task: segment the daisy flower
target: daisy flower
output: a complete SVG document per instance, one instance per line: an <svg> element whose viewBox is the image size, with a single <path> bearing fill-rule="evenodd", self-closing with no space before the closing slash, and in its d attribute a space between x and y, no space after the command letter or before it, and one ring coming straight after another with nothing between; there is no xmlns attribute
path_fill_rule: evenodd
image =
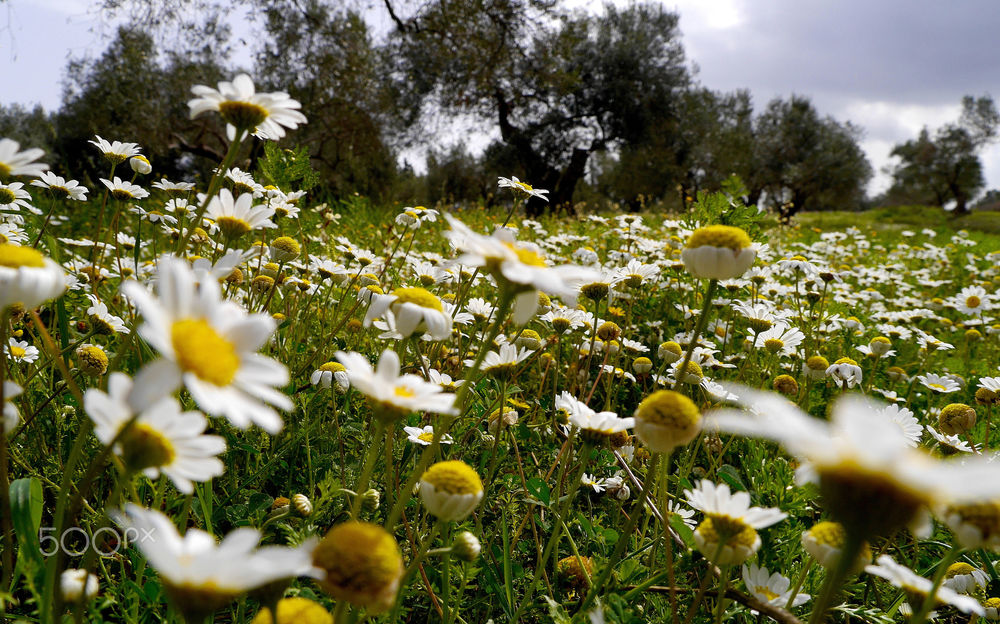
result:
<svg viewBox="0 0 1000 624"><path fill-rule="evenodd" d="M960 312L966 315L980 315L990 310L991 306L986 290L980 286L967 286L951 300L952 305Z"/></svg>
<svg viewBox="0 0 1000 624"><path fill-rule="evenodd" d="M942 376L932 373L917 376L917 380L925 387L937 393L946 394L957 392L961 389L959 383L948 377Z"/></svg>
<svg viewBox="0 0 1000 624"><path fill-rule="evenodd" d="M0 183L0 212L17 213L23 208L35 214L43 214L38 209L31 205L31 196L27 191L23 190L24 184L19 182L13 182L6 184Z"/></svg>
<svg viewBox="0 0 1000 624"><path fill-rule="evenodd" d="M160 181L152 183L152 187L162 190L171 195L182 195L194 190L196 184L185 182L172 182L163 177Z"/></svg>
<svg viewBox="0 0 1000 624"><path fill-rule="evenodd" d="M621 418L613 412L608 411L596 412L564 390L555 400L555 408L568 414L568 423L575 428L580 429L585 438L597 441L604 441L610 436L635 426L635 417Z"/></svg>
<svg viewBox="0 0 1000 624"><path fill-rule="evenodd" d="M918 575L910 569L895 562L890 555L881 555L877 560L876 565L867 565L864 571L887 580L896 587L903 589L912 609L917 612L933 587L932 581ZM951 588L941 585L937 590L934 597L937 604L950 604L965 613L975 613L981 616L985 615L985 611L980 603L973 598L961 595Z"/></svg>
<svg viewBox="0 0 1000 624"><path fill-rule="evenodd" d="M756 530L770 526L784 519L788 515L776 508L750 507L750 495L746 492L731 493L727 484L717 485L707 480L702 480L695 489L684 491L689 505L705 514L705 518L694 532L695 545L702 554L718 565L738 564L743 562L759 549L762 541Z"/></svg>
<svg viewBox="0 0 1000 624"><path fill-rule="evenodd" d="M310 540L295 548L272 546L258 547L261 535L256 529L240 528L233 530L219 544L210 534L192 527L181 537L172 520L158 511L128 504L123 515L118 516L119 521L135 538L133 542L160 576L168 596L189 622L203 621L215 611L248 592L272 583L304 575L318 576L319 572L311 563L311 554L316 545L316 540Z"/></svg>
<svg viewBox="0 0 1000 624"><path fill-rule="evenodd" d="M103 178L99 180L110 192L115 199L122 201L136 200L148 197L149 193L137 185L122 180L115 175L113 182Z"/></svg>
<svg viewBox="0 0 1000 624"><path fill-rule="evenodd" d="M441 300L424 288L416 287L397 288L387 295L374 295L364 320L365 326L369 326L374 319L385 315L386 311L391 310L395 319L395 329L404 339L421 330L426 332L433 340L445 340L451 337L453 318L445 312Z"/></svg>
<svg viewBox="0 0 1000 624"><path fill-rule="evenodd" d="M517 365L530 357L533 353L526 349L521 349L512 344L504 343L499 346L497 351L490 350L485 356L480 366L483 372L498 378L512 374ZM464 365L472 367L474 360L466 360Z"/></svg>
<svg viewBox="0 0 1000 624"><path fill-rule="evenodd" d="M681 255L685 267L696 278L724 280L741 276L753 263L757 253L745 231L737 227L721 225L715 225L701 228L691 234Z"/></svg>
<svg viewBox="0 0 1000 624"><path fill-rule="evenodd" d="M17 341L15 338L11 337L7 346L6 344L4 350L8 357L15 362L20 363L33 363L39 358L39 350L35 347L30 345L25 341Z"/></svg>
<svg viewBox="0 0 1000 624"><path fill-rule="evenodd" d="M484 236L476 233L460 221L450 215L444 215L452 229L445 234L462 253L456 262L473 267L483 267L514 295L513 319L517 325L523 325L534 315L538 307L537 291L559 296L570 305L575 304L578 286L592 278L594 274L593 270L571 265L550 267L537 247L516 241L508 230L498 230L491 236Z"/></svg>
<svg viewBox="0 0 1000 624"><path fill-rule="evenodd" d="M49 189L56 197L79 201L86 201L86 195L89 191L89 189L81 185L75 180L67 180L50 172L41 173L40 179L32 180L30 184L33 186Z"/></svg>
<svg viewBox="0 0 1000 624"><path fill-rule="evenodd" d="M335 358L346 368L352 387L367 396L375 409L377 417L390 421L394 421L411 412L426 412L448 414L456 414L454 406L455 395L444 392L442 387L437 384L428 382L413 374L400 374L400 364L398 355L393 350L384 350L378 362L377 368L373 368L365 356L359 353L338 351Z"/></svg>
<svg viewBox="0 0 1000 624"><path fill-rule="evenodd" d="M790 588L790 580L778 572L770 573L766 567L759 567L755 564L742 565L742 576L747 589L758 601L771 606L783 608L791 601L791 607L799 606L810 600L810 595L803 593L792 595Z"/></svg>
<svg viewBox="0 0 1000 624"><path fill-rule="evenodd" d="M310 377L310 384L317 385L324 389L330 389L335 383L338 392L345 392L350 386L350 381L345 367L341 364L337 362L327 362L314 371Z"/></svg>
<svg viewBox="0 0 1000 624"><path fill-rule="evenodd" d="M813 525L810 529L803 532L801 536L801 543L804 549L822 566L830 570L834 570L842 554L847 537L846 531L840 523L829 521L822 521ZM855 563L850 570L850 574L856 574L872 561L872 552L870 546L867 542L863 542Z"/></svg>
<svg viewBox="0 0 1000 624"><path fill-rule="evenodd" d="M946 571L942 585L951 589L960 594L971 594L976 592L980 589L986 589L989 581L988 575L982 570L974 567L968 563L960 561L950 565Z"/></svg>
<svg viewBox="0 0 1000 624"><path fill-rule="evenodd" d="M845 357L841 357L826 369L825 374L832 377L843 385L848 388L852 388L862 382L862 370L855 360Z"/></svg>
<svg viewBox="0 0 1000 624"><path fill-rule="evenodd" d="M13 304L20 303L30 310L47 300L57 297L65 290L66 278L62 268L53 261L34 249L7 243L0 243L0 311Z"/></svg>
<svg viewBox="0 0 1000 624"><path fill-rule="evenodd" d="M885 417L898 426L902 432L909 446L916 448L923 435L923 427L915 416L909 409L894 404L890 404L879 410L881 416Z"/></svg>
<svg viewBox="0 0 1000 624"><path fill-rule="evenodd" d="M521 192L530 197L536 197L545 201L550 201L545 196L550 191L542 189L536 189L526 183L521 181L515 176L508 178L500 176L498 179L498 188L510 188Z"/></svg>
<svg viewBox="0 0 1000 624"><path fill-rule="evenodd" d="M253 205L253 196L248 193L242 193L236 200L228 189L221 189L219 194L211 199L206 209L205 216L215 222L226 237L236 238L253 230L265 228L274 228L278 227L269 219L274 215L274 210L264 205Z"/></svg>
<svg viewBox="0 0 1000 624"><path fill-rule="evenodd" d="M98 135L95 135L96 140L87 141L97 147L108 161L115 165L122 163L127 159L140 154L140 148L136 143L115 141L110 142L102 138Z"/></svg>
<svg viewBox="0 0 1000 624"><path fill-rule="evenodd" d="M257 352L268 340L276 328L275 320L266 314L249 314L237 304L222 299L218 283L213 280L197 283L195 274L185 260L167 256L159 260L157 272L157 297L136 281L128 281L122 287L122 291L144 316L138 334L160 353L161 358L145 365L137 374L135 386L129 396L129 404L136 410L142 410L183 385L202 409L208 414L226 416L236 427L245 428L254 423L273 434L281 429L282 421L271 405L284 410L293 409L292 401L276 388L288 383L289 375L284 365Z"/></svg>
<svg viewBox="0 0 1000 624"><path fill-rule="evenodd" d="M459 460L452 460L439 462L429 467L419 480L419 493L423 504L432 515L443 521L462 521L477 507L484 495L483 485L479 476L471 466Z"/></svg>
<svg viewBox="0 0 1000 624"><path fill-rule="evenodd" d="M191 90L196 97L188 102L191 120L204 112L217 111L227 124L227 132L233 141L237 131L242 132L247 131L262 139L276 141L285 136L285 128L294 129L300 124L306 123L306 117L298 110L302 105L284 92L257 93L252 80L247 74L240 74L231 82L218 82L218 89L196 84Z"/></svg>
<svg viewBox="0 0 1000 624"><path fill-rule="evenodd" d="M790 327L781 322L763 332L757 333L751 328L749 332L754 344L757 348L763 348L772 354L778 354L785 357L793 356L806 336L800 329Z"/></svg>
<svg viewBox="0 0 1000 624"><path fill-rule="evenodd" d="M1000 467L979 456L968 458L961 462L938 460L913 445L900 427L873 402L855 395L846 395L834 403L829 421L811 417L781 396L740 387L736 389L748 411L724 409L709 415L706 425L734 433L767 438L779 442L791 453L808 463L808 469L799 476L815 477L827 510L850 532L862 537L887 534L906 525L925 520L927 507L950 502L971 502L1000 497Z"/></svg>
<svg viewBox="0 0 1000 624"><path fill-rule="evenodd" d="M408 441L418 445L427 446L431 444L434 436L434 429L432 425L427 425L421 428L419 427L404 427L404 431L408 437ZM438 442L441 444L453 444L453 438L448 434L443 434Z"/></svg>
<svg viewBox="0 0 1000 624"><path fill-rule="evenodd" d="M224 473L223 465L218 456L226 450L225 440L219 436L203 434L208 422L201 413L194 411L182 412L179 403L172 397L167 397L141 412L131 427L115 446L114 450L130 471L140 471L153 481L163 472L183 494L193 493L193 482L205 482ZM84 408L95 424L95 434L104 445L110 444L134 415L126 400L132 388L132 379L122 373L111 373L108 384L108 393L92 388L87 390L84 396Z"/></svg>
<svg viewBox="0 0 1000 624"><path fill-rule="evenodd" d="M31 148L21 152L19 142L6 138L0 138L0 178L12 176L39 176L48 169L48 164L33 162L44 155L44 150L37 148Z"/></svg>
<svg viewBox="0 0 1000 624"><path fill-rule="evenodd" d="M92 327L96 333L106 335L112 335L118 333L129 334L130 330L125 324L123 319L110 313L106 304L98 299L96 295L88 294L87 297L90 301L91 305L86 311Z"/></svg>

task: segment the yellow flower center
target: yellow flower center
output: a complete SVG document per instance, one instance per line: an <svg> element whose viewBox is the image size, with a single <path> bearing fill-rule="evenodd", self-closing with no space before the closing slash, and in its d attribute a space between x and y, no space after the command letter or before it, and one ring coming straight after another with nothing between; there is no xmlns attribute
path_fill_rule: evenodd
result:
<svg viewBox="0 0 1000 624"><path fill-rule="evenodd" d="M526 265L538 267L545 267L546 265L544 258L538 253L528 248L516 246L512 243L502 243L517 255L519 262Z"/></svg>
<svg viewBox="0 0 1000 624"><path fill-rule="evenodd" d="M963 562L957 562L950 565L945 574L946 578L952 578L956 576L973 574L972 573L974 569L970 564Z"/></svg>
<svg viewBox="0 0 1000 624"><path fill-rule="evenodd" d="M974 295L967 297L967 298L965 303L967 307L972 308L978 308L981 304L981 299Z"/></svg>
<svg viewBox="0 0 1000 624"><path fill-rule="evenodd" d="M147 468L169 465L175 457L175 451L173 445L162 433L143 423L135 423L124 436L121 443L123 461L132 471L138 471Z"/></svg>
<svg viewBox="0 0 1000 624"><path fill-rule="evenodd" d="M178 365L183 371L193 373L203 380L218 386L228 385L233 379L240 366L240 360L234 345L216 332L214 328L203 319L182 319L173 323L171 329L171 339Z"/></svg>
<svg viewBox="0 0 1000 624"><path fill-rule="evenodd" d="M424 432L418 435L418 440L429 443L433 442L434 433L432 432Z"/></svg>
<svg viewBox="0 0 1000 624"><path fill-rule="evenodd" d="M394 390L394 395L398 397L407 398L412 398L416 395L411 389L405 386L397 386Z"/></svg>
<svg viewBox="0 0 1000 624"><path fill-rule="evenodd" d="M809 535L818 543L834 548L842 548L846 539L846 532L844 528L841 524L830 521L824 521L816 524L809 531Z"/></svg>
<svg viewBox="0 0 1000 624"><path fill-rule="evenodd" d="M298 242L292 238L287 236L283 236L275 239L271 244L272 247L289 255L298 256L301 250Z"/></svg>
<svg viewBox="0 0 1000 624"><path fill-rule="evenodd" d="M245 220L230 216L221 216L216 219L216 223L224 235L232 238L240 236L250 231L252 226Z"/></svg>
<svg viewBox="0 0 1000 624"><path fill-rule="evenodd" d="M640 403L635 413L635 418L651 423L680 430L685 430L696 425L700 422L701 416L697 406L686 396L672 390L660 390L651 394Z"/></svg>
<svg viewBox="0 0 1000 624"><path fill-rule="evenodd" d="M436 490L458 495L482 493L483 488L481 480L477 473L467 464L459 460L452 460L435 463L425 472L421 480L434 486Z"/></svg>
<svg viewBox="0 0 1000 624"><path fill-rule="evenodd" d="M253 130L269 116L269 111L261 106L249 102L237 101L226 101L219 104L219 111L223 119L237 128L241 130Z"/></svg>
<svg viewBox="0 0 1000 624"><path fill-rule="evenodd" d="M116 188L110 191L114 198L120 201L124 201L134 199L134 195L128 190L123 188Z"/></svg>
<svg viewBox="0 0 1000 624"><path fill-rule="evenodd" d="M13 203L17 198L13 191L5 187L0 187L0 205L4 205Z"/></svg>
<svg viewBox="0 0 1000 624"><path fill-rule="evenodd" d="M320 366L320 370L326 372L339 372L347 370L343 365L337 362L327 362Z"/></svg>
<svg viewBox="0 0 1000 624"><path fill-rule="evenodd" d="M334 624L333 616L321 605L306 598L300 597L282 598L277 604L277 624ZM275 621L269 609L263 607L250 623L252 624L274 624Z"/></svg>
<svg viewBox="0 0 1000 624"><path fill-rule="evenodd" d="M417 287L404 287L395 289L391 293L395 296L398 303L410 303L425 308L431 309L442 312L443 308L441 300L436 296L423 288Z"/></svg>
<svg viewBox="0 0 1000 624"><path fill-rule="evenodd" d="M0 161L0 176L4 177L9 176L12 170L11 166L4 162Z"/></svg>
<svg viewBox="0 0 1000 624"><path fill-rule="evenodd" d="M847 364L854 366L858 366L857 362L850 358L846 357L842 357L835 361L835 365Z"/></svg>
<svg viewBox="0 0 1000 624"><path fill-rule="evenodd" d="M740 519L719 515L712 515L705 518L696 530L705 541L710 544L717 544L722 541L731 546L741 546L752 549L758 538L757 532L750 526Z"/></svg>
<svg viewBox="0 0 1000 624"><path fill-rule="evenodd" d="M764 344L766 350L772 353L774 353L784 348L784 342L779 339L772 338L766 340Z"/></svg>
<svg viewBox="0 0 1000 624"><path fill-rule="evenodd" d="M4 243L0 245L0 266L16 269L23 267L41 268L45 266L44 257L41 253L30 247L24 247L7 243Z"/></svg>
<svg viewBox="0 0 1000 624"><path fill-rule="evenodd" d="M26 351L24 348L17 346L9 346L9 351L12 357L17 358L22 358L26 355Z"/></svg>
<svg viewBox="0 0 1000 624"><path fill-rule="evenodd" d="M772 591L769 587L765 586L757 586L753 589L756 594L765 596L769 601L777 598L781 596L780 595Z"/></svg>
<svg viewBox="0 0 1000 624"><path fill-rule="evenodd" d="M402 557L395 539L380 526L368 523L351 521L333 527L315 549L313 555L313 564L325 571L327 576L318 583L335 598L378 611L391 605L402 571Z"/></svg>
<svg viewBox="0 0 1000 624"><path fill-rule="evenodd" d="M751 240L745 231L737 227L721 225L713 225L697 229L692 233L687 242L687 248L696 248L704 246L723 247L738 251L751 246Z"/></svg>

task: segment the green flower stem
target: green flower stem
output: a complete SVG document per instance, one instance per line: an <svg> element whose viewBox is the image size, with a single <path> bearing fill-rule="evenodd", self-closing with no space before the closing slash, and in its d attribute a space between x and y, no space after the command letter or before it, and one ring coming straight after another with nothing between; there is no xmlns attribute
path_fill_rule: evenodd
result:
<svg viewBox="0 0 1000 624"><path fill-rule="evenodd" d="M626 526L620 532L614 551L581 604L578 613L587 611L611 576L614 568L620 561L642 514L647 498L652 491L658 475L657 467L661 457L661 453L654 453L647 470L647 477L643 485L641 494L637 497L630 511Z"/></svg>
<svg viewBox="0 0 1000 624"><path fill-rule="evenodd" d="M732 565L721 566L722 583L717 598L717 605L715 617L715 624L722 624L722 619L725 612L726 593L728 589Z"/></svg>
<svg viewBox="0 0 1000 624"><path fill-rule="evenodd" d="M511 308L515 292L504 288L497 306L494 320L472 366L468 368L464 380L456 395L455 406L461 415L465 410L465 403L471 388L480 375L479 368L487 353L491 344L498 334ZM391 532L398 521L418 479L423 475L431 460L439 450L441 438L458 418L441 418L441 425L435 427L431 444L425 447L414 470L410 474L406 483L399 489L400 495L388 516L384 527Z"/></svg>
<svg viewBox="0 0 1000 624"><path fill-rule="evenodd" d="M785 611L790 611L793 605L795 598L803 585L809 571L815 563L816 559L810 558L798 576L796 582L789 595L789 598L784 607Z"/></svg>
<svg viewBox="0 0 1000 624"><path fill-rule="evenodd" d="M182 256L195 227L200 227L201 221L209 203L218 191L223 177L234 161L238 153L243 140L249 134L244 130L237 130L237 135L231 143L220 166L211 180L204 199L199 207L195 216L188 225L187 230L180 238L175 251Z"/></svg>
<svg viewBox="0 0 1000 624"><path fill-rule="evenodd" d="M357 484L354 489L356 494L353 500L351 511L351 518L357 520L363 501L364 493L367 489L372 475L377 458L380 453L380 444L386 428L386 425L377 417L374 424L374 430L369 447L367 451L364 465Z"/></svg>
<svg viewBox="0 0 1000 624"><path fill-rule="evenodd" d="M703 331L707 323L709 312L712 304L712 300L719 280L711 279L706 292L702 309L696 324L695 330L689 342L688 348L681 366L676 374L674 383L671 389L675 391L680 384L682 379L687 373L687 368L692 358L694 349L697 347L697 342Z"/></svg>
<svg viewBox="0 0 1000 624"><path fill-rule="evenodd" d="M552 533L537 563L532 579L527 588L521 603L510 620L515 623L520 622L520 617L531 602L539 581L547 563L553 552L561 534L563 525L559 522L554 524ZM558 520L563 521L568 513L571 503L581 484L583 475L587 467L592 448L591 444L585 441L580 452L580 467L574 479L569 485L569 489L560 506L558 513Z"/></svg>
<svg viewBox="0 0 1000 624"><path fill-rule="evenodd" d="M962 548L956 544L948 552L938 565L932 583L932 587L923 601L920 610L915 613L910 620L910 624L923 624L927 619L936 602L935 598L938 590L942 583L946 573L951 564L956 560L962 551Z"/></svg>
<svg viewBox="0 0 1000 624"><path fill-rule="evenodd" d="M832 603L834 598L856 561L864 543L863 537L849 531L846 536L844 544L841 550L841 555L836 565L827 576L820 594L814 605L808 621L809 624L817 624L823 621L826 613Z"/></svg>
<svg viewBox="0 0 1000 624"><path fill-rule="evenodd" d="M443 624L450 624L455 611L451 607L451 552L450 549L443 554L441 563L442 569L442 597L441 604L443 611ZM443 534L445 543L450 543L450 528L447 527Z"/></svg>

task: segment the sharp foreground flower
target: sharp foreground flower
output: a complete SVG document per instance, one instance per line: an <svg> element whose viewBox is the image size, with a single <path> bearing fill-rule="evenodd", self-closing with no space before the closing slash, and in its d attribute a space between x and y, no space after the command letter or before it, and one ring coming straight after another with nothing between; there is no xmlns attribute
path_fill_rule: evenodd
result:
<svg viewBox="0 0 1000 624"><path fill-rule="evenodd" d="M159 260L157 298L138 282L130 281L122 286L123 293L138 307L145 320L138 333L161 354L161 358L148 364L139 371L128 400L134 410L140 411L184 385L201 408L210 415L223 415L241 429L255 423L271 434L281 430L282 420L270 405L286 410L292 409L292 400L275 388L288 384L289 374L284 365L257 352L268 340L275 329L275 319L263 314L249 314L237 304L222 299L218 283L212 279L197 283L195 273L185 261L172 257L164 257Z"/></svg>
<svg viewBox="0 0 1000 624"><path fill-rule="evenodd" d="M447 414L454 413L454 394L444 392L440 385L426 381L413 374L400 374L400 364L398 355L394 351L384 350L375 370L365 356L359 353L338 351L336 355L337 360L344 366L349 377L352 387L368 397L381 418L391 421L412 412L427 412Z"/></svg>

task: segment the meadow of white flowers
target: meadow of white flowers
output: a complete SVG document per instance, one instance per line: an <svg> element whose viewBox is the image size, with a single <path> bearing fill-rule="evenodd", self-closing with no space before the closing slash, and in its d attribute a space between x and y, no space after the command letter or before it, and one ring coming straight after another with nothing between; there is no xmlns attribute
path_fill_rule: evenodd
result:
<svg viewBox="0 0 1000 624"><path fill-rule="evenodd" d="M42 151L0 138L0 522L0 615L23 622L493 622L900 621L1000 619L1000 578L992 553L1000 548L1000 467L993 449L992 407L1000 401L1000 324L994 326L1000 255L990 237L942 230L822 231L774 226L733 191L702 195L686 215L617 214L534 221L518 216L523 200L547 194L514 177L498 180L512 204L501 213L409 207L389 213L332 208L303 192L238 168L251 141L277 141L308 120L286 93L258 93L248 75L229 82L192 88L191 115L220 115L230 147L210 181L158 180L140 145L94 137L108 173L91 187L47 168Z"/></svg>

